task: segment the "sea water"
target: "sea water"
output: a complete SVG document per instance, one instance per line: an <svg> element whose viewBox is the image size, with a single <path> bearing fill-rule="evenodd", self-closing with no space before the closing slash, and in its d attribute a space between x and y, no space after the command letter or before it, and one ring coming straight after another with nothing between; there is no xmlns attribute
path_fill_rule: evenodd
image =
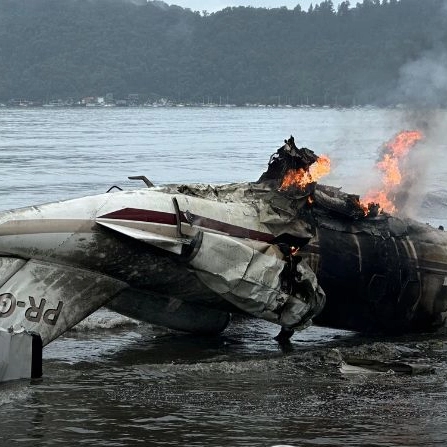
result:
<svg viewBox="0 0 447 447"><path fill-rule="evenodd" d="M273 338L279 329L264 321L235 318L222 336L198 337L155 327L101 309L44 349L43 379L0 383L0 446L48 446L52 445L246 447L349 445L399 446L444 445L447 441L446 400L447 353L444 335L425 335L387 339L370 339L351 332L313 326L294 335L290 348L281 350ZM256 180L266 168L270 155L292 134L297 145L331 157L332 172L320 182L341 187L347 192L363 194L381 178L375 166L385 143L401 130L410 130L419 123L413 114L403 110L282 108L163 108L5 109L0 109L0 210L106 192L113 185L125 189L144 187L142 182L128 180L129 176L144 175L157 185L168 183L220 183ZM423 122L429 136L420 149L426 152L419 176L420 202L414 216L433 225L441 224L447 216L446 144L439 137L446 112L436 111L431 129ZM434 365L434 375L402 376L390 373L342 375L335 359L340 354L358 353L383 359L407 359Z"/></svg>

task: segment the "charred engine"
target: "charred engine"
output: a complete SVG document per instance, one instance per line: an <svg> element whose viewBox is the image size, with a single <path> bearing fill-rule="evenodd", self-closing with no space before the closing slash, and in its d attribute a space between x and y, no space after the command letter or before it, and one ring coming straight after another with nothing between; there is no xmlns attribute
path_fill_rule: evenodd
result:
<svg viewBox="0 0 447 447"><path fill-rule="evenodd" d="M300 254L307 259L326 295L326 305L315 321L320 324L364 332L379 332L396 333L432 330L444 325L447 313L447 234L443 231L410 219L399 218L383 212L379 213L379 204L370 203L367 209L360 204L359 196L344 193L338 188L311 183L304 188L294 187L281 191L281 181L288 170L299 168L308 169L317 157L307 148L297 149L292 137L272 156L267 170L259 179L258 184L269 183L284 197L288 198L291 208L295 207L297 220L307 222L312 237L307 240L301 239ZM289 227L282 235L278 234L277 238L293 237L293 229ZM297 207L297 203L303 203L306 195L305 206Z"/></svg>
<svg viewBox="0 0 447 447"><path fill-rule="evenodd" d="M326 304L316 323L365 332L378 332L397 333L432 330L444 325L447 307L447 234L442 231L409 219L400 219L384 213L374 216L357 217L344 213L345 207L327 207L327 198L320 200L331 189L323 186L316 188L312 214L315 219L315 236L302 250L307 256L327 297ZM342 198L343 194L332 188L332 193Z"/></svg>

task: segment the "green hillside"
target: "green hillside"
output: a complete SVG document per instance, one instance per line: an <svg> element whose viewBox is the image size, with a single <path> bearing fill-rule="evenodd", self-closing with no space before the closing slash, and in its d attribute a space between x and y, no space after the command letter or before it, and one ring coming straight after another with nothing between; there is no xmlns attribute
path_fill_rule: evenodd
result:
<svg viewBox="0 0 447 447"><path fill-rule="evenodd" d="M305 12L298 6L293 10L243 7L231 8L212 14L202 14L158 1L88 0L0 0L0 101L18 98L46 101L57 98L78 98L111 94L116 98L125 98L131 93L145 99L167 98L177 102L223 102L236 103L344 105L363 104L385 105L417 100L420 92L436 83L428 76L419 76L425 87L413 86L417 94L408 91L407 84L411 87L412 67L418 68L421 60L441 61L447 42L447 10L444 0L366 0L351 7L347 0L335 9L331 1L324 1ZM433 99L443 106L447 101L442 84Z"/></svg>

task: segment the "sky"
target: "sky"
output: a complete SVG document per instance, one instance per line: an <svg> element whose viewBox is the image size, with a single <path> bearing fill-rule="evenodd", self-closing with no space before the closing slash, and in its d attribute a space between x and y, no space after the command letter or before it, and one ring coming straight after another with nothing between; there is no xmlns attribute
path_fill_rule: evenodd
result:
<svg viewBox="0 0 447 447"><path fill-rule="evenodd" d="M285 6L289 9L295 8L297 4L300 4L303 10L307 10L310 4L320 3L321 0L250 0L246 1L234 0L165 0L166 3L180 6L184 8L189 8L194 11L201 11L205 10L209 12L214 12L230 6L247 6L260 7L273 8ZM342 0L333 0L334 6L337 7Z"/></svg>

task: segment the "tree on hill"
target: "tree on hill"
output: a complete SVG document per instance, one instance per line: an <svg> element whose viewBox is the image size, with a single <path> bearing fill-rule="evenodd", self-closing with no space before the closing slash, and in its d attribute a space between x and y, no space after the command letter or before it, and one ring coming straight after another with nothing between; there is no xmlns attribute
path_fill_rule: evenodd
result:
<svg viewBox="0 0 447 447"><path fill-rule="evenodd" d="M280 102L348 105L357 104L388 104L403 101L393 93L404 90L398 88L403 68L435 49L443 52L447 43L446 13L443 0L364 0L352 7L350 1L344 1L336 8L331 0L317 2L306 12L298 6L292 10L277 8L230 7L212 14L202 14L158 1L95 0L0 0L0 59L1 63L0 100L23 97L39 100L112 94L117 98L136 93L143 97L162 96L178 101L202 101L204 97L216 101L219 97L237 104L252 102L276 104Z"/></svg>

